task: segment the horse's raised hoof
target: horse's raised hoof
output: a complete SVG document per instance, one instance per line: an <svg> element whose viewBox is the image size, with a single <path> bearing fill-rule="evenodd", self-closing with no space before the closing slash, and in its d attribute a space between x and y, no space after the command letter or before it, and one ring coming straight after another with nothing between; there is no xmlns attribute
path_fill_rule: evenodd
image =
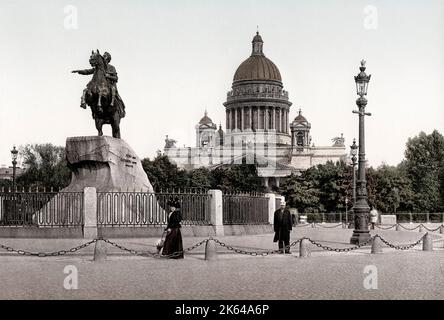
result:
<svg viewBox="0 0 444 320"><path fill-rule="evenodd" d="M87 107L85 103L81 103L80 107L84 109L86 109L86 107Z"/></svg>
<svg viewBox="0 0 444 320"><path fill-rule="evenodd" d="M98 107L97 110L98 113L102 113L103 111L104 110L100 107Z"/></svg>

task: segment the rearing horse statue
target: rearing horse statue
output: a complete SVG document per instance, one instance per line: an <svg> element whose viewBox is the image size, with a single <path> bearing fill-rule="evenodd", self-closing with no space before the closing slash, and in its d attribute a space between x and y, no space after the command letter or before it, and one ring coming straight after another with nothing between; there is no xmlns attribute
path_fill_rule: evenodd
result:
<svg viewBox="0 0 444 320"><path fill-rule="evenodd" d="M95 123L96 128L99 136L103 135L102 128L103 124L110 124L112 128L112 137L121 139L120 130L120 120L125 116L124 105L119 95L115 93L115 88L113 91L113 84L108 80L107 73L107 63L104 58L100 54L98 49L96 52L92 51L89 62L93 68L84 70L74 70L73 73L78 73L84 75L94 74L83 93L81 103L81 108L86 108L86 105L90 106Z"/></svg>

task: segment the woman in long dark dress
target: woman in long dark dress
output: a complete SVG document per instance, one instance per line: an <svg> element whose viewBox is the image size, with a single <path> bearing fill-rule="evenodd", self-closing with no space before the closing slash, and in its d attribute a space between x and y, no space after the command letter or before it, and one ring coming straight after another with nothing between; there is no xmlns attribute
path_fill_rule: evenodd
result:
<svg viewBox="0 0 444 320"><path fill-rule="evenodd" d="M162 255L170 255L174 253L179 252L170 258L178 259L184 259L183 249L182 238L180 229L181 227L180 223L182 219L180 211L180 205L178 201L171 201L167 203L170 207L170 212L168 216L166 229L167 233L164 244Z"/></svg>

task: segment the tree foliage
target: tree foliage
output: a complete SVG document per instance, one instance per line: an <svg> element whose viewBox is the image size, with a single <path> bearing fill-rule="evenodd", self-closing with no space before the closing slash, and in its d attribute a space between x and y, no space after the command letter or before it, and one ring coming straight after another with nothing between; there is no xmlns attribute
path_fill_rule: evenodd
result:
<svg viewBox="0 0 444 320"><path fill-rule="evenodd" d="M398 166L382 165L375 169L371 167L366 169L366 174L368 197L368 203L383 212L444 212L444 138L436 129L432 134L428 135L422 132L418 136L409 139L406 145L405 158ZM352 174L351 167L341 163L334 164L330 162L324 165L320 165L308 169L299 176L293 175L282 185L279 191L286 197L291 205L297 208L302 212L332 212L345 211L345 197L352 199Z"/></svg>
<svg viewBox="0 0 444 320"><path fill-rule="evenodd" d="M49 143L47 144L29 144L19 148L19 154L23 161L24 166L26 169L24 173L16 179L17 185L20 188L30 188L41 187L58 189L66 187L70 183L71 177L71 172L67 165L65 154L65 148L60 146L55 146Z"/></svg>
<svg viewBox="0 0 444 320"><path fill-rule="evenodd" d="M169 160L168 156L159 153L153 160L146 158L142 160L142 165L151 183L156 191L163 189L182 188L220 189L225 192L242 191L246 192L255 191L265 191L261 183L261 179L258 177L256 167L253 165L242 164L229 166L222 166L213 170L205 168L200 168L189 171L181 169Z"/></svg>
<svg viewBox="0 0 444 320"><path fill-rule="evenodd" d="M407 175L410 180L415 193L414 198L414 210L418 211L433 212L444 210L444 199L442 196L442 172L444 165L444 137L435 129L430 135L420 131L419 135L409 139L406 145L405 158L405 167Z"/></svg>
<svg viewBox="0 0 444 320"><path fill-rule="evenodd" d="M351 201L352 194L350 177L352 173L351 169L341 162L336 163L328 162L326 164L314 166L306 170L300 175L292 175L282 184L280 191L286 198L290 206L297 208L301 212L307 213L310 212L328 212L345 211L346 197Z"/></svg>

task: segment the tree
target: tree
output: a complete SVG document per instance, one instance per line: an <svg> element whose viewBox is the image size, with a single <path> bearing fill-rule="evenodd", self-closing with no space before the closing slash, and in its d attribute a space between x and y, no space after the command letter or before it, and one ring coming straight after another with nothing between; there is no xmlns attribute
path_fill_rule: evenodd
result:
<svg viewBox="0 0 444 320"><path fill-rule="evenodd" d="M406 174L400 166L397 167L385 165L381 165L376 171L374 169L373 177L374 195L373 200L369 202L377 207L381 212L391 212L396 213L397 211L404 212L411 211L413 208L413 195L411 187L411 183Z"/></svg>
<svg viewBox="0 0 444 320"><path fill-rule="evenodd" d="M412 184L412 188L415 192L414 207L414 211L436 212L444 209L444 199L442 196L442 183L440 180L441 171L444 164L444 137L436 130L428 135L421 131L417 137L409 138L406 145L405 158L405 168L408 176Z"/></svg>
<svg viewBox="0 0 444 320"><path fill-rule="evenodd" d="M162 189L185 188L187 184L187 175L185 170L179 169L176 164L172 163L169 159L167 155L163 155L159 153L153 160L146 158L142 160L142 166L155 190L159 191Z"/></svg>
<svg viewBox="0 0 444 320"><path fill-rule="evenodd" d="M345 199L348 194L351 194L351 177L351 169L349 174L348 169L345 163L341 162L334 163L329 161L325 164L319 165L308 170L307 170L305 175L309 180L311 179L317 187L320 193L320 201L324 211L327 212L345 211Z"/></svg>
<svg viewBox="0 0 444 320"><path fill-rule="evenodd" d="M212 188L219 189L225 192L241 191L244 192L264 192L265 188L262 184L261 178L258 175L256 166L253 164L238 164L232 165L222 166L211 171Z"/></svg>
<svg viewBox="0 0 444 320"><path fill-rule="evenodd" d="M279 190L289 201L289 205L297 208L301 212L335 212L345 210L345 197L351 198L352 179L351 178L352 173L351 168L347 167L345 163L340 162L336 163L328 162L325 164L319 165L310 168L302 172L300 176L293 175L286 179Z"/></svg>
<svg viewBox="0 0 444 320"><path fill-rule="evenodd" d="M320 212L324 210L320 202L320 193L319 189L315 186L313 181L307 181L304 177L295 175L290 175L282 184L280 188L280 193L285 196L287 202L290 207L297 208L299 212L304 213Z"/></svg>
<svg viewBox="0 0 444 320"><path fill-rule="evenodd" d="M189 172L187 175L187 188L209 189L212 188L212 178L210 170L206 168L199 168Z"/></svg>
<svg viewBox="0 0 444 320"><path fill-rule="evenodd" d="M255 165L245 164L222 166L211 171L206 168L200 168L189 171L177 168L179 167L170 161L167 155L163 155L160 153L152 160L146 158L142 160L142 165L149 179L156 191L160 191L161 189L182 188L219 189L225 192L232 192L236 191L249 192L261 192L265 191Z"/></svg>
<svg viewBox="0 0 444 320"><path fill-rule="evenodd" d="M68 167L65 155L65 148L60 146L55 146L49 143L45 144L29 144L19 148L19 153L23 160L24 167L26 167L26 171L16 179L18 188L27 188L44 187L48 189L52 187L57 189L66 187L70 182L71 178L71 172Z"/></svg>

